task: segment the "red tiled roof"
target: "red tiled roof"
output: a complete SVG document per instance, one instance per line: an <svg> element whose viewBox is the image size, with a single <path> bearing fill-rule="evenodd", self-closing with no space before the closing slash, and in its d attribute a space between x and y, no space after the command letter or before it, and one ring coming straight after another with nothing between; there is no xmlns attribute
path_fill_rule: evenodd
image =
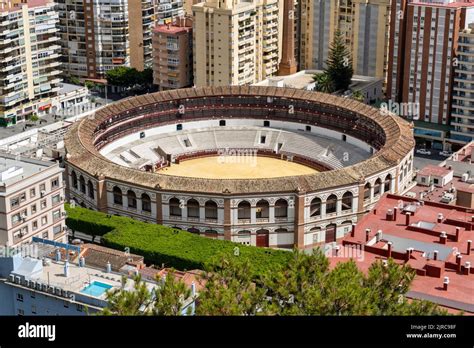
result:
<svg viewBox="0 0 474 348"><path fill-rule="evenodd" d="M427 175L444 176L454 171L447 168L433 165L427 165L427 166L421 169L418 173L418 175L423 175L423 176Z"/></svg>
<svg viewBox="0 0 474 348"><path fill-rule="evenodd" d="M474 312L474 255L474 246L472 242L469 254L467 248L468 240L474 241L474 222L472 217L474 213L472 209L438 203L428 202L418 206L414 214L410 217L409 226L406 225L406 215L398 207L418 203L416 199L388 194L380 199L373 211L364 216L356 225L354 237L350 233L341 240L343 248L355 246L364 249L363 257L353 257L360 269L366 273L373 261L388 259L388 245L387 240L388 236L398 238L409 243L413 241L413 245L424 246L432 250L414 250L407 262L406 257L406 251L395 248L395 241L392 250L392 257L396 262L401 264L406 263L416 270L417 275L410 291L417 296L433 300L444 306ZM366 229L370 229L369 242L374 238L378 230L382 230L382 237L378 243L366 244ZM341 257L329 257L331 267L342 261L346 261L350 259L341 253ZM445 259L440 256L438 260L429 259L434 249L445 251ZM393 221L387 220L387 213L389 209L393 210L397 206L397 218ZM457 272L456 253L461 252L461 272ZM432 224L432 229L428 226L418 227L412 225L421 221ZM446 245L440 242L441 230L447 233ZM450 280L447 292L443 288L443 282L446 275ZM466 261L471 262L470 274L465 274L466 270L464 266ZM443 218L438 223L438 216L441 212ZM456 227L460 229L456 240Z"/></svg>

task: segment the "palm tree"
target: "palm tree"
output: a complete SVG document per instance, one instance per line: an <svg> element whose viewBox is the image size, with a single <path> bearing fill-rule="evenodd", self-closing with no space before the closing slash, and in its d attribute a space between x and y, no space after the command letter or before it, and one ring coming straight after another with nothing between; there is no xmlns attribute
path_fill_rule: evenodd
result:
<svg viewBox="0 0 474 348"><path fill-rule="evenodd" d="M322 92L325 93L332 93L334 90L333 82L332 81L329 77L327 73L323 72L325 73L316 74L313 78L316 83L316 91Z"/></svg>

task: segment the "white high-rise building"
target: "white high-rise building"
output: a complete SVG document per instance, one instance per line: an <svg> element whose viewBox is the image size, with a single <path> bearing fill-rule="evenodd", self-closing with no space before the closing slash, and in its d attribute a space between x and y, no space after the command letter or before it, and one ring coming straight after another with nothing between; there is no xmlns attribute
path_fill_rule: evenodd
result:
<svg viewBox="0 0 474 348"><path fill-rule="evenodd" d="M55 11L55 3L49 0L41 0L28 4L20 3L20 1L0 0L0 126L8 126L27 120L34 114L41 116L51 108L51 98L56 96L60 88L59 67L60 47L57 32L58 15Z"/></svg>

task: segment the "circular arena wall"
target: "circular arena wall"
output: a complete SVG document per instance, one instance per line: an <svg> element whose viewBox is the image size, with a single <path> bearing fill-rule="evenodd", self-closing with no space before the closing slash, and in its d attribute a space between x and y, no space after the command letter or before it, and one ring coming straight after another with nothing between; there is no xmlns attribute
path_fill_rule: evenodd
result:
<svg viewBox="0 0 474 348"><path fill-rule="evenodd" d="M194 88L162 92L125 99L102 108L93 115L73 125L65 138L67 183L69 198L86 207L113 214L122 215L176 227L213 238L226 239L241 243L260 246L305 248L334 241L347 234L360 215L371 209L384 192L401 193L412 180L414 139L412 126L397 116L379 110L353 100L309 91L270 87L233 86ZM306 132L313 136L328 137L348 144L347 148L361 149L368 152L367 158L354 163L325 163L317 149L306 165L319 165L321 170L309 174L268 178L228 179L206 179L201 177L166 175L159 171L151 172L113 162L106 152L118 144L126 149L129 142L148 137L168 129L177 134L193 134L193 128L230 129L237 127L252 127L271 131L282 130L299 134ZM263 149L273 157L284 156L275 149Z"/></svg>

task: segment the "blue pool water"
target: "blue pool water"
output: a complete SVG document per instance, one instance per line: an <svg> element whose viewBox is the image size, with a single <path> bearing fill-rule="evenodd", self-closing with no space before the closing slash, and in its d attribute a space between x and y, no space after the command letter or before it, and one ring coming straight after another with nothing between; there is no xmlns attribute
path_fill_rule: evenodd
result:
<svg viewBox="0 0 474 348"><path fill-rule="evenodd" d="M112 288L112 286L107 284L96 281L93 281L93 282L83 289L80 292L90 296L99 297L107 290L111 288Z"/></svg>

